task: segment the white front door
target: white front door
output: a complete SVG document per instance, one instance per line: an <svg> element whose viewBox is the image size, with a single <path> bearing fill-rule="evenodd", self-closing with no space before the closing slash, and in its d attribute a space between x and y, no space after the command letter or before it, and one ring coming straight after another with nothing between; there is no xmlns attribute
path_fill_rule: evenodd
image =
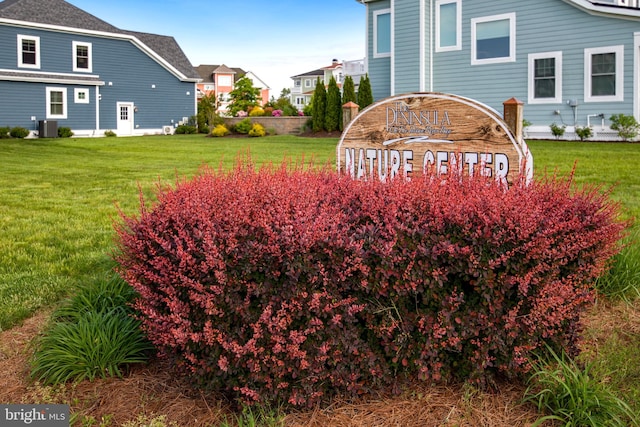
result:
<svg viewBox="0 0 640 427"><path fill-rule="evenodd" d="M116 132L118 136L128 136L133 134L134 124L134 104L129 102L118 102L117 105L117 132Z"/></svg>

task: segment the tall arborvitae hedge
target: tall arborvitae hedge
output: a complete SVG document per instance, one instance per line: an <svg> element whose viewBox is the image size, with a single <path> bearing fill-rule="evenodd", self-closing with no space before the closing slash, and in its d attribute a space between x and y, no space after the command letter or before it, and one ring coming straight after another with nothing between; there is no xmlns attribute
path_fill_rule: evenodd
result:
<svg viewBox="0 0 640 427"><path fill-rule="evenodd" d="M357 99L355 91L355 87L353 79L351 76L347 75L344 80L343 85L342 103L345 104L351 102L357 103Z"/></svg>
<svg viewBox="0 0 640 427"><path fill-rule="evenodd" d="M357 96L358 101L357 102L361 110L374 103L370 80L368 74L367 74L361 79L358 91Z"/></svg>
<svg viewBox="0 0 640 427"><path fill-rule="evenodd" d="M336 131L341 129L342 115L342 106L340 90L334 77L332 76L328 85L324 129L329 132Z"/></svg>
<svg viewBox="0 0 640 427"><path fill-rule="evenodd" d="M318 77L312 101L312 131L317 132L321 131L324 129L327 95L323 82Z"/></svg>

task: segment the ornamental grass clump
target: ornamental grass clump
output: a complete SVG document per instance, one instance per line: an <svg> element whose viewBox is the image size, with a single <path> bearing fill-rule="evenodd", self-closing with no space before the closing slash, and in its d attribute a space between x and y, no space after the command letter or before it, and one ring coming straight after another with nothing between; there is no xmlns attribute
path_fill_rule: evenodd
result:
<svg viewBox="0 0 640 427"><path fill-rule="evenodd" d="M195 179L178 181L174 188L160 188L155 203L149 206L143 198L139 216L123 216L117 227L119 250L117 257L120 274L140 293L135 305L147 336L164 356L174 360L177 367L204 387L214 389L247 403L285 402L294 406L312 406L337 394L355 396L382 388L400 389L405 380L438 381L460 379L487 385L496 375L517 376L530 370L529 355L546 345L576 353L580 313L593 298L593 282L606 268L608 259L616 252L625 224L618 220L618 206L596 189L575 190L570 182L550 178L527 186L515 184L507 190L486 178L394 180L390 182L358 181L331 171L283 167L256 169L240 163L231 173L204 169Z"/></svg>
<svg viewBox="0 0 640 427"><path fill-rule="evenodd" d="M129 365L145 363L153 348L140 329L141 321L133 317L133 311L128 305L135 296L135 291L128 284L117 277L97 281L79 289L77 293L64 302L53 314L51 322L42 335L35 342L35 349L31 364L31 378L46 384L58 384L70 381L92 380L96 378L121 377Z"/></svg>

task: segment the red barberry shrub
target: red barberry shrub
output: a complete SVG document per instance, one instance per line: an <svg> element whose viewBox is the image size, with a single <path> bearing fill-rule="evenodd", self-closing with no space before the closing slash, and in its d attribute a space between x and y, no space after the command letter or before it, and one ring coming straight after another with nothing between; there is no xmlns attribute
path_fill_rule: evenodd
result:
<svg viewBox="0 0 640 427"><path fill-rule="evenodd" d="M122 274L142 295L137 304L149 338L163 351L207 386L228 392L250 402L276 398L295 404L312 403L344 389L360 393L374 384L384 365L369 348L361 333L363 326L358 318L364 307L358 291L366 281L369 267L362 262L361 243L350 234L348 212L342 210L343 191L362 185L328 172L313 173L300 171L259 171L240 167L229 174L207 171L192 181L179 183L176 189L158 193L158 203L150 210L143 208L139 219L126 218L119 230L120 237Z"/></svg>
<svg viewBox="0 0 640 427"><path fill-rule="evenodd" d="M452 378L485 381L497 374L516 375L527 371L531 352L546 345L575 351L580 312L592 298L592 283L604 270L626 225L618 220L618 206L596 189L577 191L568 182L551 178L528 186L516 185L507 190L484 178L395 180L389 183L356 181L333 172L282 168L258 170L240 165L228 174L205 169L195 178L158 191L156 204L148 208L143 201L139 217L123 216L117 227L120 273L141 294L136 303L146 333L159 350L205 387L225 392L246 402L284 401L294 405L312 405L337 393L361 394L373 388L393 385L407 377L432 381Z"/></svg>
<svg viewBox="0 0 640 427"><path fill-rule="evenodd" d="M624 225L617 220L619 207L594 188L576 192L568 182L552 179L526 186L515 186L507 191L481 178L446 181L421 180L405 184L397 206L396 243L391 251L378 259L377 267L368 283L377 299L378 310L369 310L368 324L375 330L386 352L384 356L396 366L430 380L452 377L485 381L495 374L517 375L528 370L527 356L545 343L575 353L580 312L591 299L593 281L605 270L607 261L616 252Z"/></svg>

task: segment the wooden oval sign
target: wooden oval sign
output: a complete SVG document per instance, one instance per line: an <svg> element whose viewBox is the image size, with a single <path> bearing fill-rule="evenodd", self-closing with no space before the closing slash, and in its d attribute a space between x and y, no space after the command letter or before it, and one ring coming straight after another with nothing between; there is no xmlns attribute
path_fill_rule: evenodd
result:
<svg viewBox="0 0 640 427"><path fill-rule="evenodd" d="M476 101L451 94L435 93L412 93L384 99L363 110L345 129L337 148L337 169L358 179L368 179L375 177L384 180L400 175L409 179L427 172L442 175L449 174L454 171L467 175L479 174L492 177L508 185L522 173L529 181L533 168L532 158L524 140L518 141L498 113L490 107Z"/></svg>

